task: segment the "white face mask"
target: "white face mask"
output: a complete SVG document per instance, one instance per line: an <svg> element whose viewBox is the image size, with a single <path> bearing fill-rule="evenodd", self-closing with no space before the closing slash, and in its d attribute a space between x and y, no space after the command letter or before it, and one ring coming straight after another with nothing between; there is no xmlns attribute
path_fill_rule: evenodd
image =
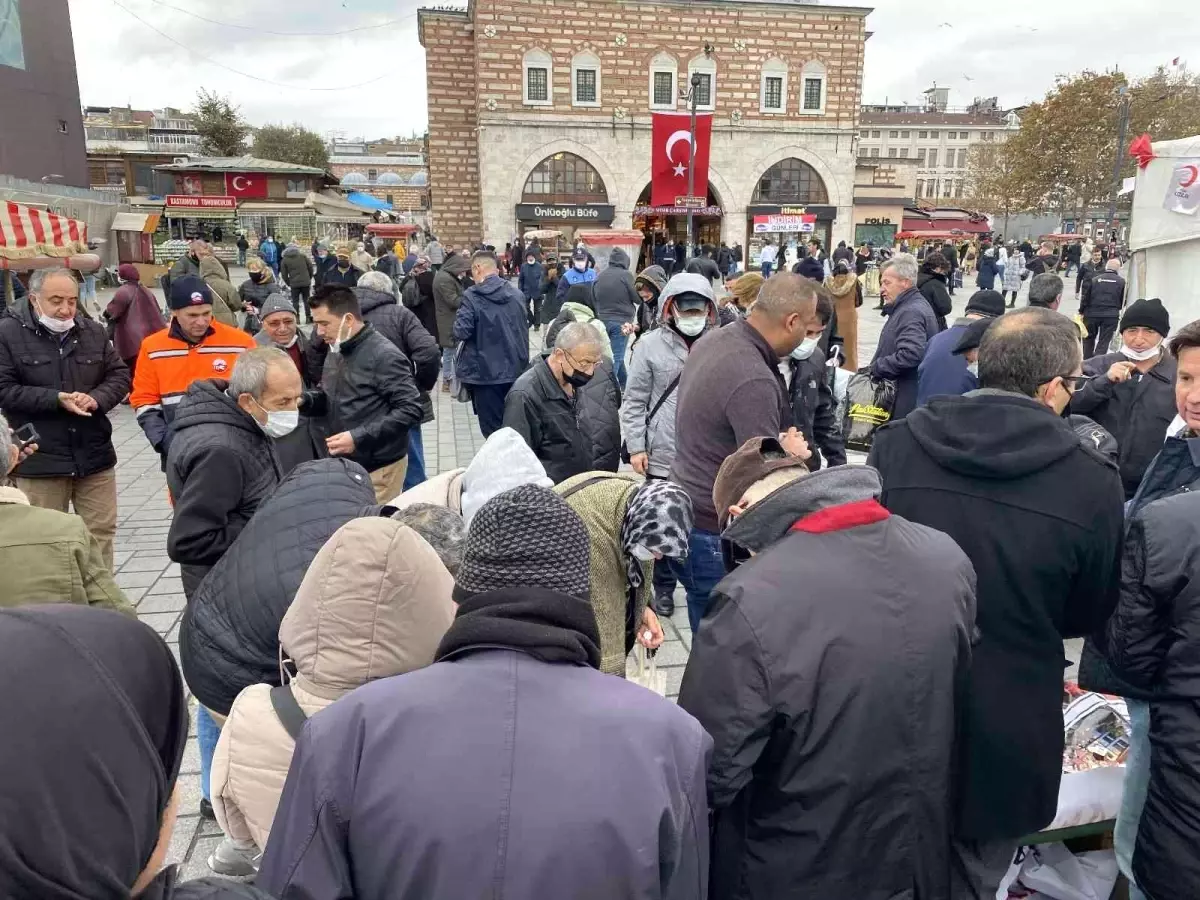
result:
<svg viewBox="0 0 1200 900"><path fill-rule="evenodd" d="M656 558L653 552L641 545L635 545L631 551L632 555L637 559L644 562L654 561Z"/></svg>
<svg viewBox="0 0 1200 900"><path fill-rule="evenodd" d="M582 260L578 261L575 261L573 265L576 270L581 272L586 270L587 266L586 260Z"/></svg>
<svg viewBox="0 0 1200 900"><path fill-rule="evenodd" d="M1160 354L1160 344L1146 350L1138 351L1123 344L1120 350L1121 354L1131 361L1146 361Z"/></svg>
<svg viewBox="0 0 1200 900"><path fill-rule="evenodd" d="M967 371L978 379L978 361L974 362L968 363L967 367Z"/></svg>
<svg viewBox="0 0 1200 900"><path fill-rule="evenodd" d="M347 322L351 317L347 314L340 322L335 340L329 344L328 348L330 353L337 354L341 354L341 345L351 336L347 334L343 338L343 329L347 328Z"/></svg>
<svg viewBox="0 0 1200 900"><path fill-rule="evenodd" d="M298 426L299 418L299 412L294 410L290 411L269 411L262 407L257 401L253 400L256 406L268 415L266 424L258 423L261 429L270 437L277 439L287 436Z"/></svg>
<svg viewBox="0 0 1200 900"><path fill-rule="evenodd" d="M707 325L707 316L685 316L675 315L675 322L676 326L683 335L694 337L702 333Z"/></svg>
<svg viewBox="0 0 1200 900"><path fill-rule="evenodd" d="M74 319L62 320L48 316L41 312L39 308L35 306L34 309L38 314L38 321L49 331L55 334L61 335L66 333L74 327Z"/></svg>
<svg viewBox="0 0 1200 900"><path fill-rule="evenodd" d="M818 345L820 338L816 337L813 338L805 338L798 347L791 351L792 358L799 360L804 360L810 357Z"/></svg>

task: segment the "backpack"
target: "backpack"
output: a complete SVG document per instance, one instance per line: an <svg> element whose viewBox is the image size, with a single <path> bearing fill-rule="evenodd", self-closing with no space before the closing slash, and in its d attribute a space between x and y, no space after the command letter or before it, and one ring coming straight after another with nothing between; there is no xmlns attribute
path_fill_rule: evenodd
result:
<svg viewBox="0 0 1200 900"><path fill-rule="evenodd" d="M420 292L415 277L410 276L404 277L400 290L400 295L404 306L411 309L416 309L420 304Z"/></svg>

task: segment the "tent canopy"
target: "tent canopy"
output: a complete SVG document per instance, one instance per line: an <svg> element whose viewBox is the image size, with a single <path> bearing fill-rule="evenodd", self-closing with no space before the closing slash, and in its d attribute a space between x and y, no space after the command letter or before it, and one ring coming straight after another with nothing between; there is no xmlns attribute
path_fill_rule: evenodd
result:
<svg viewBox="0 0 1200 900"><path fill-rule="evenodd" d="M358 192L351 192L346 195L346 200L354 204L368 209L386 211L391 211L393 207L389 204L369 194Z"/></svg>
<svg viewBox="0 0 1200 900"><path fill-rule="evenodd" d="M1200 239L1200 214L1188 215L1166 209L1164 205L1176 168L1186 160L1195 161L1200 158L1200 135L1188 138L1153 143L1154 158L1147 167L1138 171L1133 203L1129 245L1133 251L1172 243Z"/></svg>
<svg viewBox="0 0 1200 900"><path fill-rule="evenodd" d="M86 223L11 201L6 201L0 209L0 257L11 260L51 257L59 258L87 253L88 231Z"/></svg>

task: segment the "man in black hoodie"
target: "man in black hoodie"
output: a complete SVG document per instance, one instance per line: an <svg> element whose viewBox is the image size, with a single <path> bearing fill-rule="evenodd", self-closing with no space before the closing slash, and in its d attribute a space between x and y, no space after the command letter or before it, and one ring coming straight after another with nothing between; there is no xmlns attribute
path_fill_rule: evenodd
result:
<svg viewBox="0 0 1200 900"><path fill-rule="evenodd" d="M884 504L890 511L950 535L970 558L978 575L978 624L981 634L975 650L962 732L960 799L955 830L954 875L959 885L953 897L993 898L1021 837L1049 825L1056 813L1063 747L1061 704L1064 639L1093 633L1107 618L1115 604L1124 495L1116 464L1079 438L1061 415L1080 381L1082 360L1077 329L1071 320L1048 309L1026 308L998 318L985 334L979 350L979 390L957 397L942 396L877 432L869 462L881 472Z"/></svg>
<svg viewBox="0 0 1200 900"><path fill-rule="evenodd" d="M633 333L633 327L640 298L635 288L633 274L629 271L630 261L625 251L615 247L611 252L608 267L596 277L594 292L597 316L604 324L612 345L614 371L623 390L626 380L625 352L628 336Z"/></svg>

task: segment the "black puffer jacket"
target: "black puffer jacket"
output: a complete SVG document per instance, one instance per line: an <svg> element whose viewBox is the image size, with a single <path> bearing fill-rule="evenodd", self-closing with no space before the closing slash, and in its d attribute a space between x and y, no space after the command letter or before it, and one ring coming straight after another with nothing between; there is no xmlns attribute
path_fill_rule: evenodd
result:
<svg viewBox="0 0 1200 900"><path fill-rule="evenodd" d="M16 300L0 321L0 408L14 430L31 422L39 435L38 450L15 470L14 475L29 477L88 476L114 467L117 460L111 437L112 427L107 415L130 392L131 378L127 367L116 352L101 325L77 315L74 327L62 341L43 327L32 314L27 296ZM84 392L95 398L99 407L88 417L65 412L58 403L58 392Z"/></svg>
<svg viewBox="0 0 1200 900"><path fill-rule="evenodd" d="M437 341L414 312L398 303L394 296L380 291L356 286L355 292L358 297L363 318L402 351L412 364L415 381L421 397L424 414L421 422L434 421L433 407L429 392L437 385L441 363L441 351Z"/></svg>
<svg viewBox="0 0 1200 900"><path fill-rule="evenodd" d="M917 288L928 302L938 322L939 332L947 329L946 319L952 312L953 301L949 294L946 276L924 267L918 276Z"/></svg>
<svg viewBox="0 0 1200 900"><path fill-rule="evenodd" d="M283 475L271 440L254 419L242 410L226 392L227 381L194 381L178 406L172 425L173 436L166 463L166 480L174 506L167 548L170 559L181 564L185 596L192 597L204 575L224 555L263 501L273 492Z"/></svg>
<svg viewBox="0 0 1200 900"><path fill-rule="evenodd" d="M419 426L424 413L409 358L370 324L366 324L359 333L342 344L340 355L325 358L320 391L306 392L303 411L306 415L326 417L327 434L334 435L348 430L356 444L352 459L370 471L395 463L407 455L409 429Z"/></svg>
<svg viewBox="0 0 1200 900"><path fill-rule="evenodd" d="M1196 897L1195 889L1200 883L1200 857L1194 851L1200 840L1200 787L1194 774L1200 770L1200 560L1195 552L1200 543L1200 473L1200 439L1169 438L1146 476L1146 484L1135 500L1126 534L1119 603L1106 629L1107 656L1116 673L1153 697L1149 740L1154 754L1133 860L1134 877L1145 895L1154 899Z"/></svg>
<svg viewBox="0 0 1200 900"><path fill-rule="evenodd" d="M261 309L262 305L271 294L278 293L289 294L287 287L272 278L272 280L258 283L249 278L242 282L238 289L239 296L243 304L253 306L257 309ZM270 268L263 271L269 273ZM296 251L302 255L302 251Z"/></svg>
<svg viewBox="0 0 1200 900"><path fill-rule="evenodd" d="M544 355L518 378L507 395L503 425L517 431L543 464L549 477L556 483L594 468L592 446L579 424L578 396L574 399L568 397L550 369ZM619 421L617 439L619 445Z"/></svg>
<svg viewBox="0 0 1200 900"><path fill-rule="evenodd" d="M1119 385L1109 381L1105 374L1114 363L1129 360L1120 352L1094 357L1084 362L1083 373L1093 377L1072 397L1070 409L1093 419L1115 438L1120 449L1119 463L1126 499L1132 499L1150 463L1162 448L1168 427L1176 414L1174 384L1177 366L1176 361L1164 352L1156 366L1144 375L1137 374Z"/></svg>
<svg viewBox="0 0 1200 900"><path fill-rule="evenodd" d="M367 471L349 460L333 458L300 464L278 487L189 601L180 628L180 655L185 680L202 705L226 715L239 691L255 683L279 684L278 628L313 558L335 531L351 519L379 514Z"/></svg>
<svg viewBox="0 0 1200 900"><path fill-rule="evenodd" d="M1106 319L1115 319L1119 317L1124 301L1126 282L1117 272L1106 270L1095 275L1084 284L1080 304L1080 312L1085 318Z"/></svg>
<svg viewBox="0 0 1200 900"><path fill-rule="evenodd" d="M619 413L621 401L621 391L612 366L605 358L596 367L592 378L587 385L578 391L577 410L577 421L580 429L591 448L592 462L591 469L615 472L619 469L621 439Z"/></svg>

